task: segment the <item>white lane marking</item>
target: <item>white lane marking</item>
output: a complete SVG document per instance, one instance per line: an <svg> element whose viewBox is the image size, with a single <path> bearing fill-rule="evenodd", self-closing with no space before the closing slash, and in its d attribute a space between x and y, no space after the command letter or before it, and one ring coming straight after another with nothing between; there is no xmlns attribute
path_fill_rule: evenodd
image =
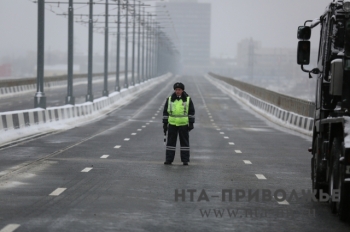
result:
<svg viewBox="0 0 350 232"><path fill-rule="evenodd" d="M16 229L20 227L20 225L18 224L8 224L8 225L4 227L4 228L0 230L0 232L12 232L16 230Z"/></svg>
<svg viewBox="0 0 350 232"><path fill-rule="evenodd" d="M92 170L94 168L86 168L81 171L82 172L88 172Z"/></svg>
<svg viewBox="0 0 350 232"><path fill-rule="evenodd" d="M226 134L224 132L220 132L220 134Z"/></svg>
<svg viewBox="0 0 350 232"><path fill-rule="evenodd" d="M209 118L212 118L212 116L209 116Z"/></svg>
<svg viewBox="0 0 350 232"><path fill-rule="evenodd" d="M109 157L109 155L103 155L99 158L105 159Z"/></svg>
<svg viewBox="0 0 350 232"><path fill-rule="evenodd" d="M153 122L151 119L149 122ZM148 124L147 123L147 125L148 125Z"/></svg>
<svg viewBox="0 0 350 232"><path fill-rule="evenodd" d="M158 114L155 114L155 116L158 116Z"/></svg>
<svg viewBox="0 0 350 232"><path fill-rule="evenodd" d="M155 119L155 117L152 117L152 119Z"/></svg>
<svg viewBox="0 0 350 232"><path fill-rule="evenodd" d="M142 131L142 129L137 129L137 131Z"/></svg>
<svg viewBox="0 0 350 232"><path fill-rule="evenodd" d="M146 123L146 125L150 125L150 123Z"/></svg>
<svg viewBox="0 0 350 232"><path fill-rule="evenodd" d="M289 205L289 202L285 200L283 201L278 201L277 200L278 204L283 205Z"/></svg>
<svg viewBox="0 0 350 232"><path fill-rule="evenodd" d="M236 145L232 142L229 142L229 145Z"/></svg>
<svg viewBox="0 0 350 232"><path fill-rule="evenodd" d="M142 126L142 128L146 128L146 126Z"/></svg>
<svg viewBox="0 0 350 232"><path fill-rule="evenodd" d="M58 196L66 190L68 188L58 188L55 190L50 194L48 195L53 196Z"/></svg>
<svg viewBox="0 0 350 232"><path fill-rule="evenodd" d="M219 131L222 130L218 128L217 130Z"/></svg>
<svg viewBox="0 0 350 232"><path fill-rule="evenodd" d="M212 122L214 122L214 120L209 120Z"/></svg>
<svg viewBox="0 0 350 232"><path fill-rule="evenodd" d="M129 138L125 138L124 141L129 141L131 139Z"/></svg>
<svg viewBox="0 0 350 232"><path fill-rule="evenodd" d="M224 139L229 139L229 137L225 136Z"/></svg>
<svg viewBox="0 0 350 232"><path fill-rule="evenodd" d="M136 133L132 133L133 134L130 134L134 136L138 134Z"/></svg>
<svg viewBox="0 0 350 232"><path fill-rule="evenodd" d="M252 162L248 160L244 160L242 161L246 164L252 164Z"/></svg>
<svg viewBox="0 0 350 232"><path fill-rule="evenodd" d="M260 174L255 174L258 179L265 180L266 178L264 175Z"/></svg>
<svg viewBox="0 0 350 232"><path fill-rule="evenodd" d="M122 146L120 145L115 146L114 148L118 149Z"/></svg>
<svg viewBox="0 0 350 232"><path fill-rule="evenodd" d="M239 150L235 150L235 153L241 153L243 152Z"/></svg>

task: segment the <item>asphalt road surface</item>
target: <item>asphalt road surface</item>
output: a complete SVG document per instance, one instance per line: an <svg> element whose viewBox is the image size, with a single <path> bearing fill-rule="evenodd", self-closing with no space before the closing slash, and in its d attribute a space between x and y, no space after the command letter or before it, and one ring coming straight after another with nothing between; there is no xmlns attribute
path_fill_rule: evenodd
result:
<svg viewBox="0 0 350 232"><path fill-rule="evenodd" d="M0 97L0 112L3 112L19 110L32 109L34 106L34 98L36 90L31 91L33 92L27 92L16 95ZM67 95L67 87L63 85L64 86L56 86L52 88L44 88L47 103L47 107L60 106L65 105L65 99ZM76 80L77 84L73 88L73 94L75 97L75 103L78 104L86 102L87 88L87 79L80 78ZM93 94L95 99L102 97L103 91L103 79L94 77L93 88L92 87ZM109 76L108 83L108 87L109 93L115 92L115 76ZM120 74L120 89L124 88L124 74ZM129 74L129 87L131 84L131 74Z"/></svg>
<svg viewBox="0 0 350 232"><path fill-rule="evenodd" d="M0 151L0 231L185 231L320 231L349 231L350 225L340 222L337 217L331 213L328 203L323 203L300 200L301 190L311 188L310 171L310 154L306 151L310 144L310 139L288 133L275 127L213 86L204 77L181 77L166 84L159 84L151 91L137 95L131 104L122 106L102 119L70 130L50 135L5 148ZM188 166L182 166L178 150L172 166L164 166L165 154L162 129L162 109L167 96L172 93L172 86L175 81L182 81L195 104L196 112L195 129L190 132L191 152L191 161ZM266 200L272 194L267 194L263 200L262 191L274 193L279 189L289 195L295 190L298 196L281 202L274 198ZM259 199L235 198L250 190L254 193L258 191ZM233 191L231 201L223 189ZM225 201L222 195L224 191Z"/></svg>

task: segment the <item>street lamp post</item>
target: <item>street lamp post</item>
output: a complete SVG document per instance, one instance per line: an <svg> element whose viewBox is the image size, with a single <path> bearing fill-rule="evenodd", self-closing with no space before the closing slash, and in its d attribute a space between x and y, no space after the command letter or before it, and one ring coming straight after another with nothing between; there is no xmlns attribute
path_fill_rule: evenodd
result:
<svg viewBox="0 0 350 232"><path fill-rule="evenodd" d="M142 80L144 81L146 80L145 75L145 40L146 34L145 36L146 30L146 23L145 8L143 8L143 21L142 19L143 24L142 41Z"/></svg>
<svg viewBox="0 0 350 232"><path fill-rule="evenodd" d="M133 34L132 51L132 85L135 85L135 28L136 24L135 26L136 20L136 0L134 0L133 7L134 5L133 14Z"/></svg>
<svg viewBox="0 0 350 232"><path fill-rule="evenodd" d="M75 103L75 99L73 95L73 67L74 37L74 17L73 0L69 0L68 17L68 60L67 81L67 94L65 103L68 104L74 105Z"/></svg>
<svg viewBox="0 0 350 232"><path fill-rule="evenodd" d="M93 0L90 0L89 5L89 29L88 48L88 88L86 97L86 101L89 102L93 102L92 83L93 59L92 55L93 57Z"/></svg>
<svg viewBox="0 0 350 232"><path fill-rule="evenodd" d="M138 33L138 56L137 67L138 83L140 83L140 74L141 76L140 63L141 58L140 56L141 50L140 52L141 42L141 0L139 3L139 8L138 6L139 12L139 16Z"/></svg>
<svg viewBox="0 0 350 232"><path fill-rule="evenodd" d="M117 46L116 63L116 80L115 91L120 91L120 25L121 7L120 0L118 0L118 11L117 18L118 16L117 29Z"/></svg>
<svg viewBox="0 0 350 232"><path fill-rule="evenodd" d="M105 11L105 43L104 60L104 89L102 94L103 96L107 96L109 95L108 88L108 46L109 38L108 17L109 19L108 12L109 14L108 0L106 0Z"/></svg>
<svg viewBox="0 0 350 232"><path fill-rule="evenodd" d="M126 0L126 22L125 39L125 78L124 87L127 88L129 87L128 80L128 46L129 48L128 39L128 6L129 8L128 0Z"/></svg>
<svg viewBox="0 0 350 232"><path fill-rule="evenodd" d="M37 108L42 108L46 109L46 98L44 92L44 40L45 18L45 1L43 0L38 0L38 42L37 69L37 91L34 98L34 107Z"/></svg>

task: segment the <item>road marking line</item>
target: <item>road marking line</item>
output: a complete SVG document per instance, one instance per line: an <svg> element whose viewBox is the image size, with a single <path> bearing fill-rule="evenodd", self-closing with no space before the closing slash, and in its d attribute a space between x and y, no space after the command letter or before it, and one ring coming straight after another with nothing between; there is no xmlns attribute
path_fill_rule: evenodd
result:
<svg viewBox="0 0 350 232"><path fill-rule="evenodd" d="M99 158L105 159L109 157L109 155L103 155Z"/></svg>
<svg viewBox="0 0 350 232"><path fill-rule="evenodd" d="M125 138L124 141L129 141L131 139L129 138Z"/></svg>
<svg viewBox="0 0 350 232"><path fill-rule="evenodd" d="M252 162L248 160L244 160L242 161L246 164L252 164Z"/></svg>
<svg viewBox="0 0 350 232"><path fill-rule="evenodd" d="M114 148L118 149L122 146L120 145L115 146Z"/></svg>
<svg viewBox="0 0 350 232"><path fill-rule="evenodd" d="M224 139L229 139L229 137L225 136Z"/></svg>
<svg viewBox="0 0 350 232"><path fill-rule="evenodd" d="M68 188L58 188L55 190L50 194L48 195L53 196L58 196L66 190Z"/></svg>
<svg viewBox="0 0 350 232"><path fill-rule="evenodd" d="M220 134L226 134L224 132L220 132Z"/></svg>
<svg viewBox="0 0 350 232"><path fill-rule="evenodd" d="M255 174L258 179L264 179L265 181L266 177L264 175L260 174Z"/></svg>
<svg viewBox="0 0 350 232"><path fill-rule="evenodd" d="M209 116L209 118L212 118L212 116Z"/></svg>
<svg viewBox="0 0 350 232"><path fill-rule="evenodd" d="M155 114L155 116L158 116L158 114Z"/></svg>
<svg viewBox="0 0 350 232"><path fill-rule="evenodd" d="M0 230L0 232L12 232L16 230L16 229L20 227L20 225L18 224L8 224L8 225L4 227L4 228Z"/></svg>
<svg viewBox="0 0 350 232"><path fill-rule="evenodd" d="M150 123L146 123L146 125L150 125Z"/></svg>
<svg viewBox="0 0 350 232"><path fill-rule="evenodd" d="M219 131L222 130L218 128L217 130Z"/></svg>
<svg viewBox="0 0 350 232"><path fill-rule="evenodd" d="M155 119L155 117L152 117L152 119Z"/></svg>
<svg viewBox="0 0 350 232"><path fill-rule="evenodd" d="M240 150L235 150L235 153L242 153L242 151Z"/></svg>
<svg viewBox="0 0 350 232"><path fill-rule="evenodd" d="M149 122L153 122L151 119ZM147 122L146 124L148 125Z"/></svg>
<svg viewBox="0 0 350 232"><path fill-rule="evenodd" d="M142 131L142 129L137 129L137 131Z"/></svg>
<svg viewBox="0 0 350 232"><path fill-rule="evenodd" d="M236 145L232 142L229 142L229 145Z"/></svg>
<svg viewBox="0 0 350 232"><path fill-rule="evenodd" d="M209 120L212 122L214 122L214 120Z"/></svg>
<svg viewBox="0 0 350 232"><path fill-rule="evenodd" d="M283 205L289 205L289 202L285 200L283 201L278 201L277 200L278 204Z"/></svg>
<svg viewBox="0 0 350 232"><path fill-rule="evenodd" d="M130 135L134 135L132 136L137 135L137 133L133 133Z"/></svg>
<svg viewBox="0 0 350 232"><path fill-rule="evenodd" d="M142 128L146 128L146 126L142 126Z"/></svg>
<svg viewBox="0 0 350 232"><path fill-rule="evenodd" d="M86 168L81 171L82 172L88 172L92 170L94 168Z"/></svg>

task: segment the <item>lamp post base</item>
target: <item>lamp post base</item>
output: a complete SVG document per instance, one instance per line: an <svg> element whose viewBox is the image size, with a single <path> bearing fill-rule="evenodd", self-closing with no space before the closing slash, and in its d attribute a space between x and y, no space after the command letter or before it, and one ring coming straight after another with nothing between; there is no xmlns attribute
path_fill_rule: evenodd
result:
<svg viewBox="0 0 350 232"><path fill-rule="evenodd" d="M109 95L109 91L108 90L104 90L102 94L103 94L104 97L108 97Z"/></svg>
<svg viewBox="0 0 350 232"><path fill-rule="evenodd" d="M86 95L86 102L93 102L94 100L94 99L93 95Z"/></svg>
<svg viewBox="0 0 350 232"><path fill-rule="evenodd" d="M75 97L71 96L66 96L65 103L65 104L69 105L67 104L71 105L75 105Z"/></svg>
<svg viewBox="0 0 350 232"><path fill-rule="evenodd" d="M46 96L42 93L36 93L36 94L34 98L34 108L41 108L46 109Z"/></svg>

